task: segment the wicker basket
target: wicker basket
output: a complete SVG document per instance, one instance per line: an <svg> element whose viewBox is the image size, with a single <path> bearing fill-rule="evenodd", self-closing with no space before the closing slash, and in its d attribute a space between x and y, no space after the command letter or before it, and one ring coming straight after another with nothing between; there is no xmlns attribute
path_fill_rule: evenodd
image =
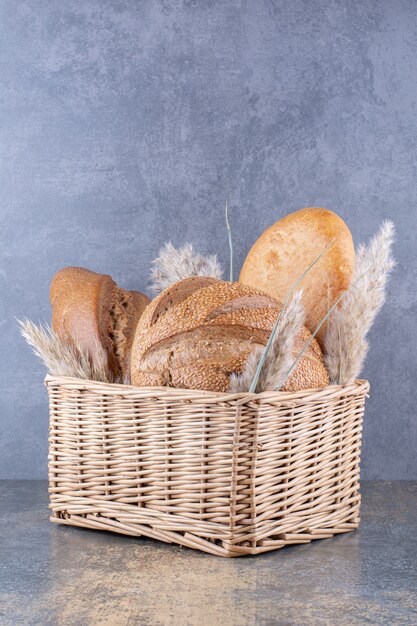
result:
<svg viewBox="0 0 417 626"><path fill-rule="evenodd" d="M232 394L162 388L142 388L93 382L63 377L46 377L50 406L49 490L52 521L137 536L141 535L198 549L220 556L231 557L268 551L290 544L305 543L356 529L359 522L359 469L362 422L365 398L369 388L368 381L357 381L353 384L299 392L266 392L259 394Z"/></svg>

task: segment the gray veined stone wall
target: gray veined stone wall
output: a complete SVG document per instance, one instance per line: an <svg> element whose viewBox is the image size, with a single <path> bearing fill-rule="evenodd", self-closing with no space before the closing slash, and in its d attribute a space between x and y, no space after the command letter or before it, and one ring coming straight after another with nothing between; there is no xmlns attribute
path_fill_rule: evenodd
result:
<svg viewBox="0 0 417 626"><path fill-rule="evenodd" d="M0 477L41 478L46 476L48 416L43 368L30 353L16 329L14 316L49 320L48 284L58 267L73 264L112 274L123 287L145 290L150 262L167 238L177 245L192 240L202 253L217 252L226 266L228 254L222 207L230 196L236 263L239 267L250 245L263 230L286 213L307 206L324 206L336 211L347 221L357 242L374 234L383 218L392 218L398 227L397 266L390 286L390 299L372 331L371 350L364 374L373 384L364 427L363 476L367 478L417 479L417 345L417 254L416 249L417 165L417 4L412 0L279 0L210 0L200 1L162 0L2 1L0 5L0 338Z"/></svg>

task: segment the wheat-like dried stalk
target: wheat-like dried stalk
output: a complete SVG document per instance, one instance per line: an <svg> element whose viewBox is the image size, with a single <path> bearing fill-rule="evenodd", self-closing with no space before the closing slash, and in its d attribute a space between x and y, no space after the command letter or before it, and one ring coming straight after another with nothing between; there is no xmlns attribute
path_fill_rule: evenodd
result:
<svg viewBox="0 0 417 626"><path fill-rule="evenodd" d="M228 233L229 253L229 281L232 282L233 280L233 248L232 233L230 224L228 216L228 200L226 200L225 209L225 214L226 228Z"/></svg>
<svg viewBox="0 0 417 626"><path fill-rule="evenodd" d="M295 292L288 303L286 308L279 322L277 332L272 343L271 348L265 360L258 383L257 390L262 391L270 389L280 390L287 378L287 373L292 362L295 340L297 336L301 331L304 324L305 318L304 308L302 302L302 289Z"/></svg>
<svg viewBox="0 0 417 626"><path fill-rule="evenodd" d="M47 325L37 325L28 319L18 320L22 335L45 366L50 374L54 376L65 376L105 382L121 382L116 380L108 366L108 360L105 350L101 345L97 345L97 358L93 361L81 348L76 342L70 344L64 341Z"/></svg>
<svg viewBox="0 0 417 626"><path fill-rule="evenodd" d="M333 244L336 239L332 239L326 246L318 256L307 268L295 282L289 290L286 296L283 304L273 328L267 343L261 356L254 374L252 382L249 388L249 392L255 392L258 386L259 379L264 363L275 337L282 316L286 310L289 302L299 285L305 277L312 269L320 259Z"/></svg>
<svg viewBox="0 0 417 626"><path fill-rule="evenodd" d="M293 359L294 343L303 326L305 318L302 300L302 290L294 292L281 316L272 337L272 341L261 367L260 374L256 384L255 392L261 392L267 390L280 389L286 381ZM248 391L251 385L264 349L261 347L251 352L240 375L232 374L230 381L230 391L234 392L241 391Z"/></svg>
<svg viewBox="0 0 417 626"><path fill-rule="evenodd" d="M264 346L260 345L256 345L251 351L248 356L241 374L233 373L231 374L230 379L229 391L232 393L248 392L254 376L259 361L264 350Z"/></svg>
<svg viewBox="0 0 417 626"><path fill-rule="evenodd" d="M353 382L360 375L368 350L369 346L366 336L371 328L376 316L386 299L386 287L389 275L395 264L391 252L395 229L392 222L386 221L368 245L361 244L358 248L356 255L355 266L351 284L339 306L335 309L330 317L328 328L325 339L325 361L331 381L336 384L343 384Z"/></svg>
<svg viewBox="0 0 417 626"><path fill-rule="evenodd" d="M156 295L160 293L175 282L193 276L207 276L222 279L223 271L215 255L205 257L195 252L191 243L187 243L181 248L175 248L171 242L167 242L161 249L157 258L153 260L151 270L151 280L150 287Z"/></svg>

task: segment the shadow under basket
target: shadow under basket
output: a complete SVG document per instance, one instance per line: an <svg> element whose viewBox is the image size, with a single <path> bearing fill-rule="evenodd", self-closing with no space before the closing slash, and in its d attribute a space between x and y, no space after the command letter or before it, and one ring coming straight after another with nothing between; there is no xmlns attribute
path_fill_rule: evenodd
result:
<svg viewBox="0 0 417 626"><path fill-rule="evenodd" d="M368 381L297 392L273 392L232 394L168 388L143 388L50 376L46 379L50 404L49 477L50 506L54 522L152 538L193 548L224 557L255 554L355 530L359 523L359 472L362 420Z"/></svg>

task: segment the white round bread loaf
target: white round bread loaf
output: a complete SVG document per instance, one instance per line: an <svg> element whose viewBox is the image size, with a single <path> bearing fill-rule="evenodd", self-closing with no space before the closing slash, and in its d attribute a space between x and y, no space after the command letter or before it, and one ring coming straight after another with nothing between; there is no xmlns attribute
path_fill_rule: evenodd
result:
<svg viewBox="0 0 417 626"><path fill-rule="evenodd" d="M342 219L332 211L322 208L306 208L288 215L267 229L258 239L249 251L240 273L239 282L267 292L280 302L284 302L287 294L296 281L334 238L334 242L303 280L299 287L303 289L303 302L306 314L306 326L312 332L327 313L329 307L349 286L355 259L354 245L350 231ZM316 336L322 346L326 329L325 323Z"/></svg>
<svg viewBox="0 0 417 626"><path fill-rule="evenodd" d="M132 384L139 386L165 386L216 391L228 391L231 373L241 373L248 356L256 346L265 346L280 310L280 305L271 296L237 282L231 283L208 277L192 277L178 282L164 291L148 305L137 325L131 353L131 368ZM282 390L293 391L306 388L327 386L329 382L319 345L314 339ZM305 327L295 341L294 358L300 352L311 335Z"/></svg>

